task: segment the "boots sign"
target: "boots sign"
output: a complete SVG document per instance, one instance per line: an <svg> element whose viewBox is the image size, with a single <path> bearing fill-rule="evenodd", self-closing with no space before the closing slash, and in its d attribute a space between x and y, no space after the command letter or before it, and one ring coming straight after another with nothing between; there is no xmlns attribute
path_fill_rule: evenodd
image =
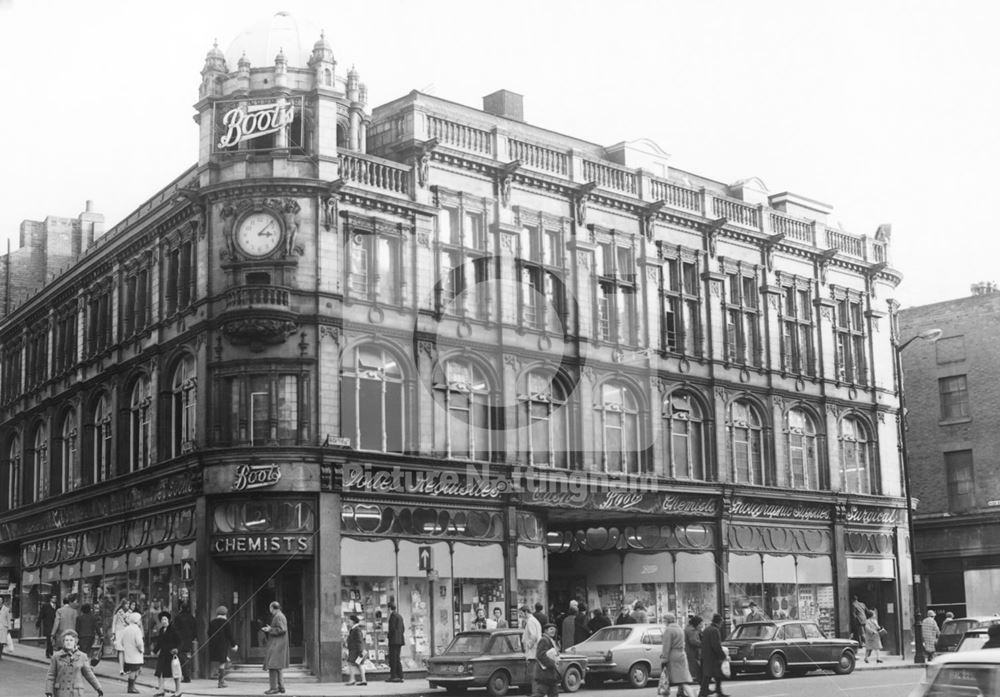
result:
<svg viewBox="0 0 1000 697"><path fill-rule="evenodd" d="M293 124L297 108L301 108L301 100L286 100L262 102L258 100L246 100L235 102L221 102L216 105L216 150L231 150L236 148L239 144L279 132ZM280 144L270 141L265 144L247 144L246 149L264 149L276 147L289 147L291 143L287 142ZM289 133L287 139L301 142L301 138Z"/></svg>

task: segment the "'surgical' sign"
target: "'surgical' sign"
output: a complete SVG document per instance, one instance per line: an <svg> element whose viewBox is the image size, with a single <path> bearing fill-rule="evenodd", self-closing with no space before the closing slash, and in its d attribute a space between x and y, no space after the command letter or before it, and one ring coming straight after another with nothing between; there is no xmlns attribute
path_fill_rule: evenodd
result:
<svg viewBox="0 0 1000 697"><path fill-rule="evenodd" d="M224 113L221 120L221 128L223 132L218 142L218 149L232 148L242 142L277 132L294 122L296 103L271 102L262 104L238 104Z"/></svg>

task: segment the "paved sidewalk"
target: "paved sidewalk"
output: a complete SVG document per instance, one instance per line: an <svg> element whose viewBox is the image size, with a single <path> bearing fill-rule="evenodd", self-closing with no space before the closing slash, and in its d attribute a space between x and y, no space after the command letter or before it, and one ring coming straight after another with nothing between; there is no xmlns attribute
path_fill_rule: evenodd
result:
<svg viewBox="0 0 1000 697"><path fill-rule="evenodd" d="M412 678L403 683L387 683L381 680L372 681L366 686L349 686L344 683L292 682L286 684L286 697L376 697L432 695L443 696L445 690L430 688L426 678ZM229 680L227 688L218 688L216 680L194 679L189 683L181 683L182 694L188 697L256 697L263 694L269 687L267 674L261 669L259 682ZM117 662L105 659L94 669L107 695L125 694L127 681L119 675ZM873 657L868 664L863 662L863 650L858 658L856 666L859 671L912 668L924 668L923 664L914 664L912 656L905 660L898 655L883 655L883 663L876 663ZM29 661L48 666L49 660L45 658L44 648L18 644L14 654L4 653L4 660L11 658ZM137 685L143 695L151 697L156 688L156 679L151 668L146 667L141 673ZM165 680L166 687L172 687L172 680ZM89 689L84 690L84 695L93 694Z"/></svg>

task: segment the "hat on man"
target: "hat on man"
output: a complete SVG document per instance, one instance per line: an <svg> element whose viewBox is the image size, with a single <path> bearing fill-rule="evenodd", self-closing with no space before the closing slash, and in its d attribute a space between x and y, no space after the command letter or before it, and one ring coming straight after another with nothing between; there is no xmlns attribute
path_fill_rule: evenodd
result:
<svg viewBox="0 0 1000 697"><path fill-rule="evenodd" d="M550 628L556 629L557 628L555 624L551 623L546 623L543 627L543 631L545 631L549 629Z"/></svg>
<svg viewBox="0 0 1000 697"><path fill-rule="evenodd" d="M219 616L227 616L228 614L228 610L226 606L219 606L216 610L216 615Z"/></svg>

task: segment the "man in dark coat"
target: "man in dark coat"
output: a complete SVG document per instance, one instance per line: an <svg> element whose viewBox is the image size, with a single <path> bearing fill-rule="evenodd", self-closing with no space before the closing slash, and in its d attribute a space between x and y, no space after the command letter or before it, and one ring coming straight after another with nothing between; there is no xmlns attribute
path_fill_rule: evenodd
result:
<svg viewBox="0 0 1000 697"><path fill-rule="evenodd" d="M238 650L238 646L234 638L232 630L228 617L228 609L224 606L219 606L216 612L216 616L210 623L208 629L208 655L210 663L210 675L214 664L218 664L218 687L222 688L227 686L224 680L229 664L229 652Z"/></svg>
<svg viewBox="0 0 1000 697"><path fill-rule="evenodd" d="M721 630L722 616L718 614L714 614L710 625L703 630L702 636L701 677L699 697L706 697L710 694L709 687L710 682L714 677L716 684L715 694L721 697L726 697L722 690L722 683L723 677L721 667L726 656L723 651Z"/></svg>
<svg viewBox="0 0 1000 697"><path fill-rule="evenodd" d="M575 623L574 644L579 644L588 638L592 633L588 626L588 617L587 606L583 603L579 603L578 610ZM567 647L570 645L562 644Z"/></svg>
<svg viewBox="0 0 1000 697"><path fill-rule="evenodd" d="M401 660L401 653L405 640L405 629L403 620L397 609L395 602L390 601L388 605L389 614L388 623L388 634L387 638L389 651L389 663L390 673L386 682L402 683L404 681Z"/></svg>
<svg viewBox="0 0 1000 697"><path fill-rule="evenodd" d="M577 601L571 601L568 613L563 617L561 625L561 645L568 647L575 645L575 637L577 622Z"/></svg>
<svg viewBox="0 0 1000 697"><path fill-rule="evenodd" d="M559 645L555 638L556 630L556 625L550 623L544 626L542 635L537 645L535 655L537 663L535 668L532 686L532 697L558 697L559 676L557 665ZM553 648L556 658L549 652ZM567 619L571 619L572 615L567 615Z"/></svg>
<svg viewBox="0 0 1000 697"><path fill-rule="evenodd" d="M56 608L56 600L54 595L49 595L44 602L40 605L38 617L36 623L36 627L45 638L46 642L46 658L51 658L53 654L53 646L51 634L54 624Z"/></svg>
<svg viewBox="0 0 1000 697"><path fill-rule="evenodd" d="M184 603L180 606L180 610L172 623L180 638L179 655L181 662L183 678L181 682L191 682L191 673L194 641L197 637L197 625L196 620L190 610L189 604Z"/></svg>
<svg viewBox="0 0 1000 697"><path fill-rule="evenodd" d="M549 619L544 610L544 606L540 603L535 603L534 607L534 611L533 615L542 627L549 623Z"/></svg>

